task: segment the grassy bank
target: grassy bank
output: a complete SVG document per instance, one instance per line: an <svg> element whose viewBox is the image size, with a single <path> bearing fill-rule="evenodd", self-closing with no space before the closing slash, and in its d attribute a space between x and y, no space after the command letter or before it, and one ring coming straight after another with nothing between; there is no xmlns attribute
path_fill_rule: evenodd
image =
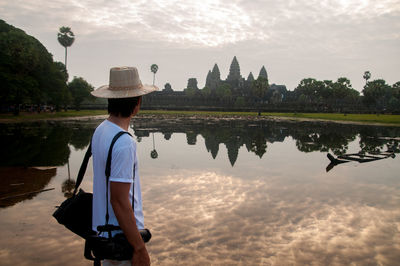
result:
<svg viewBox="0 0 400 266"><path fill-rule="evenodd" d="M328 120L336 121L355 122L370 124L379 124L400 126L400 115L387 115L365 114L352 114L324 113L262 113L262 117L279 117L291 119L305 119ZM74 111L65 111L53 113L42 113L38 114L22 113L18 116L14 116L10 114L0 114L0 122L25 121L53 119L75 117L106 115L108 111L104 110L90 110ZM186 115L191 116L195 115L202 116L249 116L257 117L259 115L255 112L231 112L197 111L176 111L154 110L143 110L139 113L142 115L167 115L184 116Z"/></svg>
<svg viewBox="0 0 400 266"><path fill-rule="evenodd" d="M365 114L350 114L328 113L262 113L261 116L264 117L281 117L297 119L315 119L322 120L343 121L350 122L373 123L377 123L399 125L400 127L400 115L387 115ZM182 115L191 115L226 116L258 116L257 112L218 112L196 111L176 111L148 110L140 112L143 114L159 114Z"/></svg>
<svg viewBox="0 0 400 266"><path fill-rule="evenodd" d="M67 111L63 111L51 113L47 112L37 113L27 113L21 112L19 116L15 116L11 114L0 114L0 122L3 121L17 121L15 122L22 121L40 120L53 119L63 118L76 117L91 116L102 115L106 115L108 111L104 110L84 110L78 111L71 110Z"/></svg>

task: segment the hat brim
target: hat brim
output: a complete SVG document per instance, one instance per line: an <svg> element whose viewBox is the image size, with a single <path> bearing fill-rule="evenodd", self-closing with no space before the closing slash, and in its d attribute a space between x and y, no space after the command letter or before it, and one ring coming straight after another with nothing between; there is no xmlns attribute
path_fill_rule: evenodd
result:
<svg viewBox="0 0 400 266"><path fill-rule="evenodd" d="M99 98L129 98L142 96L160 89L156 86L152 85L142 85L142 87L138 88L131 88L117 89L119 90L109 88L109 85L104 85L95 90L91 92L92 95Z"/></svg>

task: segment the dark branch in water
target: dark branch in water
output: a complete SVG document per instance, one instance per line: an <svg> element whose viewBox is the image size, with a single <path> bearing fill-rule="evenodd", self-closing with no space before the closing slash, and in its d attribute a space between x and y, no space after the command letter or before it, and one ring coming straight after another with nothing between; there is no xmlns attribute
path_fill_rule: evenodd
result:
<svg viewBox="0 0 400 266"><path fill-rule="evenodd" d="M48 188L50 189L46 189L34 191L29 192L15 195L11 196L7 196L7 197L0 198L0 200L4 200L18 197L34 194L48 191L56 189L54 188Z"/></svg>

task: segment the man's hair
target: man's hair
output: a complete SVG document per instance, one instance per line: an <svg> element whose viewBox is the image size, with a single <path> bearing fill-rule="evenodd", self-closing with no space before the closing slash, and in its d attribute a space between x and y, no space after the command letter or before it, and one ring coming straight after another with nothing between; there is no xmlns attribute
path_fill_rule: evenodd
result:
<svg viewBox="0 0 400 266"><path fill-rule="evenodd" d="M108 113L114 115L114 116L129 117L133 112L135 108L139 103L139 101L141 97L139 96L140 97L124 98L112 98L108 99Z"/></svg>

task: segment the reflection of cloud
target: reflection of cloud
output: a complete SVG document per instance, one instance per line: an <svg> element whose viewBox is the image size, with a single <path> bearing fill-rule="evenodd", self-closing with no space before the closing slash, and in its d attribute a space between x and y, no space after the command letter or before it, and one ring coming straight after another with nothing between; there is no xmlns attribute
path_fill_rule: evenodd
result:
<svg viewBox="0 0 400 266"><path fill-rule="evenodd" d="M238 265L269 265L308 264L325 265L330 263L336 265L344 265L352 263L363 264L380 264L391 265L400 260L400 211L395 205L396 200L386 195L395 195L394 191L385 191L386 187L374 187L380 192L370 195L389 202L385 207L363 205L347 192L345 197L339 195L342 191L333 186L306 189L309 184L284 184L279 181L259 181L239 179L210 172L184 172L154 180L146 180L144 187L146 225L153 230L153 239L148 246L154 265ZM368 192L369 188L353 187L356 191Z"/></svg>

